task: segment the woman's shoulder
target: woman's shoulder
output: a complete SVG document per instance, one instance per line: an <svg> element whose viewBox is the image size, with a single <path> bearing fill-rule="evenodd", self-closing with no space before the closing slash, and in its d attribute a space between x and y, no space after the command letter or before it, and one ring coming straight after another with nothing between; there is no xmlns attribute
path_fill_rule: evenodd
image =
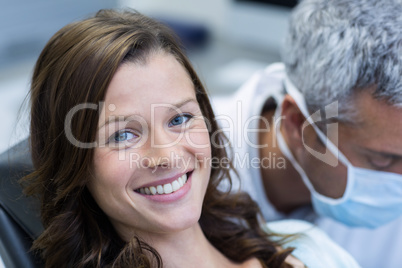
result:
<svg viewBox="0 0 402 268"><path fill-rule="evenodd" d="M320 229L309 222L298 220L281 220L267 223L267 228L280 239L280 235L295 235L287 239L282 246L283 248L296 247L292 254L310 268L319 268L323 267L330 268L356 268L360 267L351 255L330 239L328 235Z"/></svg>

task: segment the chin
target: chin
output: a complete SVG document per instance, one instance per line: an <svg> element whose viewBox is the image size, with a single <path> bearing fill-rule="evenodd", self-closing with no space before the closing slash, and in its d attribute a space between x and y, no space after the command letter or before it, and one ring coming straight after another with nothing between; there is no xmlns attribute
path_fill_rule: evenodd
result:
<svg viewBox="0 0 402 268"><path fill-rule="evenodd" d="M183 231L191 228L198 225L198 222L200 218L201 214L201 209L195 209L191 211L191 212L177 216L172 215L171 217L167 218L163 218L163 220L160 224L159 228L162 232L167 233L173 233Z"/></svg>

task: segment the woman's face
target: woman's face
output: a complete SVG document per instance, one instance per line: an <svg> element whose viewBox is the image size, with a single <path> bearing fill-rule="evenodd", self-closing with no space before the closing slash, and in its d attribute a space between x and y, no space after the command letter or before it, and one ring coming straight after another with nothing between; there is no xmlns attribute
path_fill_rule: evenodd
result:
<svg viewBox="0 0 402 268"><path fill-rule="evenodd" d="M145 238L151 234L163 235L186 229L196 225L200 216L203 200L211 172L210 162L211 152L208 131L195 95L194 85L183 66L170 54L160 52L151 54L146 63L125 63L118 69L109 86L100 116L98 134L98 146L95 150L94 159L94 175L89 182L88 187L96 202L109 218L116 229L123 239L128 240L135 234Z"/></svg>

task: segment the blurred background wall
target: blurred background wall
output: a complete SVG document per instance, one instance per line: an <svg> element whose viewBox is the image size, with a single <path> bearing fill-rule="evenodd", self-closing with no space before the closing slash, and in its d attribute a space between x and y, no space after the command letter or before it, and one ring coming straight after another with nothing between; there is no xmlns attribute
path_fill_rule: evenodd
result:
<svg viewBox="0 0 402 268"><path fill-rule="evenodd" d="M0 69L8 69L10 65L14 65L19 63L28 59L36 58L47 41L56 31L69 22L82 18L96 11L100 8L114 7L118 4L116 0L87 0L83 1L75 0L59 0L55 1L49 0L1 0L0 5Z"/></svg>
<svg viewBox="0 0 402 268"><path fill-rule="evenodd" d="M290 8L296 4L297 0L195 0L191 1L179 0L153 0L149 1L139 0L119 0L120 5L134 8L149 15L164 16L172 16L183 20L199 22L205 25L216 36L237 42L252 49L267 50L275 51L280 47L284 31L286 30L288 17Z"/></svg>

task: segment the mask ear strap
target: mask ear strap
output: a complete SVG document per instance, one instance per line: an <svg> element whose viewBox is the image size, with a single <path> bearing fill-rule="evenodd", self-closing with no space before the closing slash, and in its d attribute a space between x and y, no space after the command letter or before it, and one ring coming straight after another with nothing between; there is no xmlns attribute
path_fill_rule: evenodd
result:
<svg viewBox="0 0 402 268"><path fill-rule="evenodd" d="M352 165L349 161L344 155L338 148L338 147L331 142L317 126L314 122L321 121L321 115L318 111L312 115L308 112L307 105L304 97L302 94L294 85L290 80L286 74L284 81L287 92L295 101L298 107L306 119L308 121L302 126L304 127L309 124L313 127L317 134L320 139L324 144L337 159L347 166ZM325 107L327 114L331 114L331 118L338 115L338 101L330 104Z"/></svg>
<svg viewBox="0 0 402 268"><path fill-rule="evenodd" d="M315 192L315 190L312 184L308 178L304 171L294 157L285 140L284 139L280 129L281 125L281 119L280 119L275 127L275 130L276 140L278 144L279 148L286 158L291 162L293 166L298 172L300 174L303 181L306 186L310 191L311 192ZM275 120L281 116L281 112L282 106L279 102L275 112Z"/></svg>

